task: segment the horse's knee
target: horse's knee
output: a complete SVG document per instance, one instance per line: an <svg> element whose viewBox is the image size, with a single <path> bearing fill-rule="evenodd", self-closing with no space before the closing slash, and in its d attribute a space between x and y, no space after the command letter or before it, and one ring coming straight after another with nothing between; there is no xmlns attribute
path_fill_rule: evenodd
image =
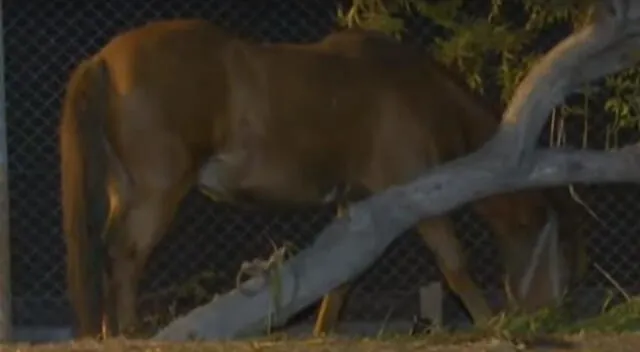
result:
<svg viewBox="0 0 640 352"><path fill-rule="evenodd" d="M465 261L461 246L455 235L453 225L449 219L444 217L439 217L423 221L418 226L418 231L421 237L426 244L433 252L440 266L445 270L449 272L465 272Z"/></svg>

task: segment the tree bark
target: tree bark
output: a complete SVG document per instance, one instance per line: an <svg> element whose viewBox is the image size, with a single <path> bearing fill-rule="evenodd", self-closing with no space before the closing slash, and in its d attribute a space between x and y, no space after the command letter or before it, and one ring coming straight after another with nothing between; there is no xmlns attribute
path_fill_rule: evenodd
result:
<svg viewBox="0 0 640 352"><path fill-rule="evenodd" d="M322 297L326 292L354 278L374 263L391 242L421 219L446 213L468 202L494 194L508 191L575 183L634 182L640 181L640 146L635 145L611 152L534 149L535 144L551 109L570 92L586 82L629 67L634 63L640 40L640 2L631 0L612 0L605 3L597 21L568 37L541 59L518 88L504 116L500 130L492 140L475 153L429 170L413 182L387 190L350 206L348 216L335 220L322 231L315 243L284 264L277 274L272 272L271 281L257 276L242 285L255 291L249 296L236 289L174 320L152 339L182 341L194 338L212 340L246 337L258 334L265 330L269 318L273 327L281 325L295 313ZM277 281L280 301L276 316L272 314L272 290Z"/></svg>

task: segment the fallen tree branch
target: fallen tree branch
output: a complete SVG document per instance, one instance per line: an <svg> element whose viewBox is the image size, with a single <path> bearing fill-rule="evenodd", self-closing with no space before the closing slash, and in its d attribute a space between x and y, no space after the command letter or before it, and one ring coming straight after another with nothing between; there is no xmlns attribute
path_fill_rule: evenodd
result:
<svg viewBox="0 0 640 352"><path fill-rule="evenodd" d="M271 316L271 323L280 326L295 313L319 299L329 290L358 276L375 261L392 241L422 218L443 214L467 202L504 191L558 185L566 183L635 182L640 181L640 147L634 146L611 152L542 150L533 152L531 167L526 170L501 166L499 158L488 158L482 154L475 154L434 169L428 174L406 185L395 187L350 206L348 216L334 221L322 232L314 244L284 264L279 274L281 306L276 317ZM211 340L247 337L262 333L266 328L272 300L269 284L262 278L253 278L243 284L254 292L250 297L234 290L174 321L159 332L153 339L182 341L194 338Z"/></svg>

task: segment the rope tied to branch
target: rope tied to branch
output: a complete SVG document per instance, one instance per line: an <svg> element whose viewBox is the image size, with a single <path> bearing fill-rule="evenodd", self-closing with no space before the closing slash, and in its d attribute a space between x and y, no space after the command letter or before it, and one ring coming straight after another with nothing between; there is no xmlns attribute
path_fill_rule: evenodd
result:
<svg viewBox="0 0 640 352"><path fill-rule="evenodd" d="M271 243L274 249L271 255L266 260L257 258L242 263L236 277L236 287L240 293L248 297L252 297L268 284L271 298L271 303L269 306L269 310L267 326L268 333L271 333L272 321L276 318L281 306L282 288L282 281L280 273L285 260L286 256L289 251L287 246L277 247L271 240ZM257 287L249 288L243 283L259 276L264 281ZM242 280L245 276L249 277L245 280Z"/></svg>

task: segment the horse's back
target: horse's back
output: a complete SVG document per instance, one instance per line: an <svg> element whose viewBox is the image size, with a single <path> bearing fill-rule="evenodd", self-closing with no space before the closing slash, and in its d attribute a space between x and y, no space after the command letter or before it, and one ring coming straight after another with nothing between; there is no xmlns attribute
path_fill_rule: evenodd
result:
<svg viewBox="0 0 640 352"><path fill-rule="evenodd" d="M411 63L410 66L415 66L425 59L424 53L414 46L402 43L380 32L358 28L350 28L343 30L334 32L312 46L315 50L329 52L337 52L352 57L375 59L380 64L397 65Z"/></svg>
<svg viewBox="0 0 640 352"><path fill-rule="evenodd" d="M280 141L289 154L298 153L301 159L313 160L316 164L322 159L326 161L322 166L327 170L332 169L350 154L361 155L365 152L362 147L370 142L372 132L379 118L376 101L384 94L383 89L385 82L377 77L378 67L360 59L343 55L337 52L316 50L311 47L315 44L274 44L268 45L246 47L250 52L247 56L247 60L258 66L265 83L265 88L257 93L264 94L269 105L264 114L264 118L269 127L269 136L275 141ZM308 165L310 170L319 168ZM335 165L330 168L327 164Z"/></svg>
<svg viewBox="0 0 640 352"><path fill-rule="evenodd" d="M434 140L444 131L439 124L451 126L450 133L457 133L451 120L426 110L432 106L424 104L425 85L438 84L430 78L429 67L425 65L425 54L373 32L350 30L333 34L319 42L311 44L277 44L251 47L250 59L260 65L268 88L262 90L269 104L266 115L269 127L267 136L278 143L277 152L289 159L291 164L308 173L310 178L318 180L348 178L347 182L362 182L379 186L404 181L429 164L437 162L441 156Z"/></svg>

